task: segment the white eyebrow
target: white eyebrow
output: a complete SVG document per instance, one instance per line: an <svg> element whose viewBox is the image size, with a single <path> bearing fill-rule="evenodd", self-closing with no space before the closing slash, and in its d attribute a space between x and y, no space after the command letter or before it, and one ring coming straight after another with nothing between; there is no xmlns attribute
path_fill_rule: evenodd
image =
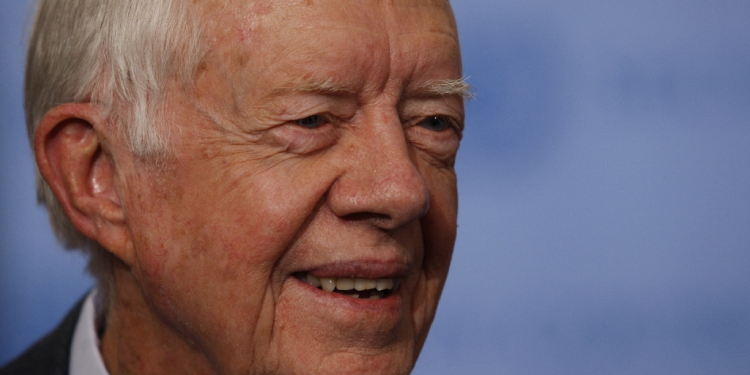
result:
<svg viewBox="0 0 750 375"><path fill-rule="evenodd" d="M466 81L469 77L456 79L434 80L426 83L419 87L418 94L430 96L458 96L467 100L473 98L474 94L471 90L471 86ZM290 93L300 93L313 92L325 94L337 94L342 95L351 94L355 94L356 90L337 83L330 79L307 81L297 85L283 86L273 90L272 95L278 95Z"/></svg>
<svg viewBox="0 0 750 375"><path fill-rule="evenodd" d="M444 96L449 96L456 95L468 100L472 98L474 94L471 90L471 86L465 81L470 77L464 77L466 78L430 81L420 87L419 91L429 95Z"/></svg>
<svg viewBox="0 0 750 375"><path fill-rule="evenodd" d="M355 94L356 90L337 83L333 80L329 78L329 79L316 80L290 84L290 85L280 87L272 91L272 95L280 95L292 93L292 94L309 93L334 94Z"/></svg>

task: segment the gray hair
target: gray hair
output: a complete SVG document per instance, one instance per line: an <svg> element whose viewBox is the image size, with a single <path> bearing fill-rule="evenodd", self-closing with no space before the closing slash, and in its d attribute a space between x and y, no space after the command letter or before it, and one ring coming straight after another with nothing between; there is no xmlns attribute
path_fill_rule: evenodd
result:
<svg viewBox="0 0 750 375"><path fill-rule="evenodd" d="M25 107L28 135L33 148L34 135L41 120L50 109L65 103L96 102L105 107L108 116L124 135L133 154L142 159L167 153L169 128L159 121L167 85L175 81L184 87L189 87L205 52L198 16L191 14L190 2L175 0L38 0L28 50L25 80ZM68 249L79 248L90 254L89 270L103 288L109 289L113 256L94 241L81 234L70 222L57 199L37 170L37 200L47 207L53 229L58 238Z"/></svg>

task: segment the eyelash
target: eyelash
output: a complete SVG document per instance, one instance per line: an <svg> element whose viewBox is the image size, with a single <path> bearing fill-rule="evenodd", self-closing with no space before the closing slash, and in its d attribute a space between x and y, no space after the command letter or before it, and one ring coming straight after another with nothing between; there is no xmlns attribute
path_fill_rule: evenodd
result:
<svg viewBox="0 0 750 375"><path fill-rule="evenodd" d="M453 118L447 115L430 115L420 120L416 125L428 130L439 133L451 128L458 134L460 140L462 136L462 131L457 121ZM313 130L332 122L329 115L323 114L315 114L293 121L294 123L303 128ZM435 121L439 121L438 127L436 129L433 125ZM432 122L431 124L427 125L428 122Z"/></svg>
<svg viewBox="0 0 750 375"><path fill-rule="evenodd" d="M431 115L420 121L418 124L426 129L435 131L440 132L445 130L451 128L458 130L458 126L454 120L450 117L445 115ZM434 126L436 122L440 123Z"/></svg>
<svg viewBox="0 0 750 375"><path fill-rule="evenodd" d="M326 124L330 122L327 117L321 114L317 114L309 116L304 118L293 121L298 125L307 129L315 129ZM313 124L308 124L309 122L313 122Z"/></svg>

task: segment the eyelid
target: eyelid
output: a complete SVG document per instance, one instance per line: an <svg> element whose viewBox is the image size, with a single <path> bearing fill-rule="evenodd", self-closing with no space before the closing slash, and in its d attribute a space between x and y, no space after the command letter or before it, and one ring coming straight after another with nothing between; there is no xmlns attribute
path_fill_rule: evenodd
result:
<svg viewBox="0 0 750 375"><path fill-rule="evenodd" d="M291 121L291 122L303 128L312 130L317 129L331 122L328 117L324 114L316 113L317 114L313 114L297 119ZM321 124L317 126L313 127L306 126L302 124L303 121L311 118L313 117L318 117L321 122Z"/></svg>
<svg viewBox="0 0 750 375"><path fill-rule="evenodd" d="M416 121L414 120L408 122L406 126L417 126L424 121L432 117L443 117L447 119L450 127L455 131L460 140L462 139L464 126L462 121L458 119L454 116L446 114L430 114L430 115L418 117Z"/></svg>
<svg viewBox="0 0 750 375"><path fill-rule="evenodd" d="M287 120L287 122L295 122L300 121L308 117L315 116L321 116L325 122L325 124L330 124L336 126L346 122L350 122L354 117L355 113L350 113L342 111L339 113L333 113L330 111L322 111L320 112L311 113L298 118Z"/></svg>
<svg viewBox="0 0 750 375"><path fill-rule="evenodd" d="M336 142L339 134L333 122L324 114L313 114L297 119L284 122L272 128L266 135L266 141L269 145L281 149L285 152L291 154L306 155L326 149ZM297 122L311 116L319 116L323 118L321 125L310 128L301 125Z"/></svg>
<svg viewBox="0 0 750 375"><path fill-rule="evenodd" d="M462 101L458 101L443 97L435 98L410 98L399 103L399 112L407 125L415 121L420 121L431 116L445 116L450 119L452 124L458 133L462 133L464 126L464 107Z"/></svg>
<svg viewBox="0 0 750 375"><path fill-rule="evenodd" d="M271 116L277 120L288 122L299 120L312 115L322 115L331 120L348 118L356 109L356 102L350 99L333 97L325 95L310 93L292 95L275 101L270 112Z"/></svg>
<svg viewBox="0 0 750 375"><path fill-rule="evenodd" d="M449 120L451 128L455 131L459 139L459 142L463 137L463 128L464 130L463 122L454 118L450 116L447 116Z"/></svg>
<svg viewBox="0 0 750 375"><path fill-rule="evenodd" d="M463 127L461 122L453 117L448 115L437 115L439 116L443 116L447 118L449 122L451 127L459 133L459 136L463 131Z"/></svg>

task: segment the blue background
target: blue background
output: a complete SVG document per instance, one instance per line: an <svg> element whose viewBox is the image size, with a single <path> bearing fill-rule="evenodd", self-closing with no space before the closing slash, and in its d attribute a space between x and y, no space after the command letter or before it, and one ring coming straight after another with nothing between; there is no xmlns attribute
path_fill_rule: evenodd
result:
<svg viewBox="0 0 750 375"><path fill-rule="evenodd" d="M636 0L627 2L526 0L518 1L455 0L466 72L477 96L468 105L467 128L459 157L460 199L459 234L453 266L432 331L416 369L415 374L750 374L750 39L750 1ZM83 271L83 256L61 250L51 234L45 212L35 204L31 154L25 134L21 98L24 23L27 18L25 1L0 1L0 309L0 364L7 361L52 327L93 282Z"/></svg>

